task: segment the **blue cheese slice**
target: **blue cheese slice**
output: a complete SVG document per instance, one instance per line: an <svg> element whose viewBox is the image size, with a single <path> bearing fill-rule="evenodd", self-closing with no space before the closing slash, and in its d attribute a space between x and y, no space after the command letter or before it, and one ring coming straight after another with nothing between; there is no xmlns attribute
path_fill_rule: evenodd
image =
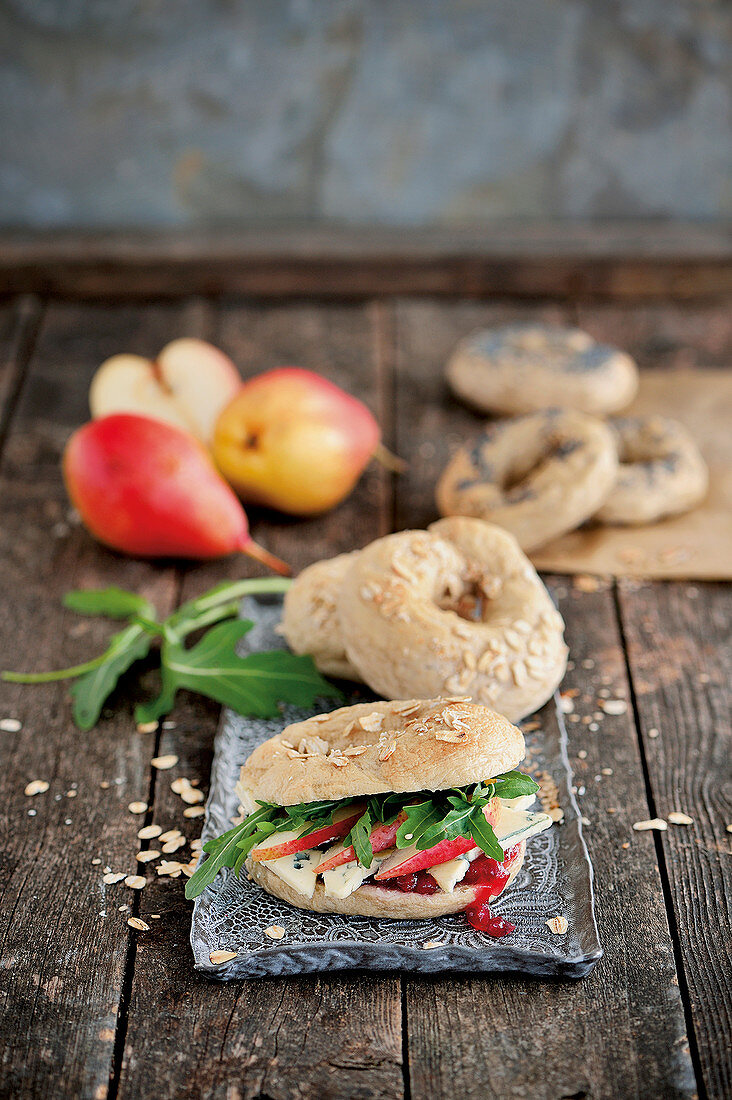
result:
<svg viewBox="0 0 732 1100"><path fill-rule="evenodd" d="M373 876L388 856L392 855L395 849L388 849L375 855L370 868L366 869L356 861L341 866L325 872L322 876L326 895L337 898L346 898L362 885L367 878Z"/></svg>
<svg viewBox="0 0 732 1100"><path fill-rule="evenodd" d="M322 854L316 849L312 849L281 857L273 860L263 861L263 865L269 869L299 893L308 898L312 898L315 888L317 876L314 869L322 858ZM276 837L278 843L286 843L297 838L298 831L277 832Z"/></svg>
<svg viewBox="0 0 732 1100"><path fill-rule="evenodd" d="M546 830L552 826L552 819L547 814L515 809L503 805L494 830L497 839L504 851L517 843Z"/></svg>

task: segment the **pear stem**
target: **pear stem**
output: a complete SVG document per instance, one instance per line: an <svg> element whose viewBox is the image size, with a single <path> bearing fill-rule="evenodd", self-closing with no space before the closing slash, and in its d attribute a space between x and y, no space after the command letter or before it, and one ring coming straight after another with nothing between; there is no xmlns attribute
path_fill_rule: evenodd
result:
<svg viewBox="0 0 732 1100"><path fill-rule="evenodd" d="M388 449L383 443L379 443L372 455L381 466L394 473L399 474L404 473L408 468L407 462Z"/></svg>
<svg viewBox="0 0 732 1100"><path fill-rule="evenodd" d="M252 558L258 561L266 567L283 576L291 576L292 572L291 567L283 561L249 538L241 548L243 552Z"/></svg>

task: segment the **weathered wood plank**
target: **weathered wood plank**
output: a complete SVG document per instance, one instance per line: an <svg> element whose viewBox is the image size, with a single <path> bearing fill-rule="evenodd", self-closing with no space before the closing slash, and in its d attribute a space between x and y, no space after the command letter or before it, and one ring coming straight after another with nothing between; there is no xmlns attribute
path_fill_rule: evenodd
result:
<svg viewBox="0 0 732 1100"><path fill-rule="evenodd" d="M139 941L119 1096L163 1095L170 1086L170 1050L175 1051L176 1095L209 1097L390 1098L402 1096L401 1047L401 1012L398 978L342 975L215 985L194 975L188 939L191 907L182 897L183 880L156 880L143 892L141 915L161 914ZM375 365L376 318L372 309L300 305L288 307L231 307L222 309L212 335L247 374L291 362L319 370L376 408L380 402ZM377 467L369 471L351 498L328 516L309 521L288 521L260 514L253 525L257 539L299 568L317 558L352 548L376 536L385 520L384 509L388 485L384 474ZM173 716L177 727L163 731L162 751L179 755L177 768L156 777L155 818L161 825L182 828L189 838L200 833L200 819L183 819L183 805L170 789L171 778L179 773L207 784L217 709L189 696L181 699ZM256 568L244 559L187 569L181 597L188 598L220 580L254 573Z"/></svg>
<svg viewBox="0 0 732 1100"><path fill-rule="evenodd" d="M577 691L576 720L569 723L571 756L581 794L582 809L590 821L586 835L596 871L598 919L606 955L591 976L580 984L474 980L469 978L433 981L405 978L408 1015L409 1074L414 1095L529 1095L536 1098L578 1095L597 1097L640 1095L647 1097L690 1096L695 1090L659 873L653 848L632 833L631 822L648 814L638 744L631 714L595 721L600 690L627 698L624 659L611 592L580 593L557 581L554 587L567 622L567 635L574 662L564 688ZM446 306L402 302L398 315L397 447L410 461L410 472L397 488L398 525L422 525L435 516L431 489L451 446L481 421L444 397L441 368L454 341L474 324L503 320L504 312L496 307ZM551 703L538 716L547 730L557 722ZM600 769L610 766L614 774L605 777Z"/></svg>
<svg viewBox="0 0 732 1100"><path fill-rule="evenodd" d="M33 296L25 296L0 304L0 454L2 450L28 361L36 338L42 310L41 302Z"/></svg>
<svg viewBox="0 0 732 1100"><path fill-rule="evenodd" d="M671 826L659 839L679 933L679 944L702 1071L709 1096L732 1096L732 979L729 962L729 946L732 941L732 883L731 838L725 830L732 822L732 732L729 713L729 685L732 678L732 591L725 585L619 583L619 599L654 811L665 819L671 811L681 811L694 819L690 826Z"/></svg>
<svg viewBox="0 0 732 1100"><path fill-rule="evenodd" d="M719 296L732 290L732 236L728 225L688 225L634 222L601 226L585 224L529 224L410 231L378 228L319 228L289 225L238 231L77 234L5 234L0 241L0 285L6 293L36 292L66 297L135 297L230 294L264 297L320 296L362 298L400 294L563 299L678 300Z"/></svg>
<svg viewBox="0 0 732 1100"><path fill-rule="evenodd" d="M29 687L1 684L0 715L19 719L22 728L1 733L0 810L2 817L0 967L4 1012L3 1092L18 1097L46 1095L99 1098L106 1095L131 934L119 906L133 903L133 891L101 883L104 865L130 873L135 870L136 832L142 821L126 810L130 800L147 800L153 737L136 732L128 700L116 697L113 714L87 735L74 729L64 684ZM97 546L69 517L59 469L60 452L70 431L87 417L86 391L92 371L107 354L125 348L154 351L185 320L182 309L51 308L45 321L8 437L0 487L0 561L0 634L4 668L41 669L66 666L101 650L110 632L109 624L78 618L60 608L61 595L72 587L117 584L143 591L163 608L173 600L173 571L126 560ZM49 792L26 798L23 787L33 778L50 782Z"/></svg>

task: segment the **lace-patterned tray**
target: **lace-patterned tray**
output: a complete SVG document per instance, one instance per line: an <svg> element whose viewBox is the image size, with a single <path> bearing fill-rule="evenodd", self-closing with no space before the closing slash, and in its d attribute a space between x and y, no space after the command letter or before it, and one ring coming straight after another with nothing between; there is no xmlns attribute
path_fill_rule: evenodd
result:
<svg viewBox="0 0 732 1100"><path fill-rule="evenodd" d="M195 902L190 939L197 969L220 980L352 968L413 971L515 972L540 976L583 977L602 956L594 915L592 869L582 835L579 811L571 791L572 779L566 748L566 733L560 719L560 735L543 732L527 735L533 764L554 776L565 813L565 823L528 840L524 866L508 893L497 901L494 909L517 925L512 935L497 941L469 927L462 913L427 921L404 921L322 914L299 910L264 892L259 886L224 870ZM234 790L241 765L257 744L281 730L284 724L307 717L309 712L286 706L283 719L268 720L244 718L226 709L217 736L203 835L204 841L230 828L239 805ZM283 643L274 630L281 616L281 601L277 596L245 600L241 613L257 624L243 640L241 652L279 647ZM554 935L544 922L557 914L565 915L570 925L565 935ZM212 965L209 955L216 950L237 951L237 957L222 965ZM347 685L347 703L373 698L366 690ZM284 938L275 942L263 931L273 924L285 928ZM321 710L345 704L327 700ZM424 948L430 942L440 946Z"/></svg>

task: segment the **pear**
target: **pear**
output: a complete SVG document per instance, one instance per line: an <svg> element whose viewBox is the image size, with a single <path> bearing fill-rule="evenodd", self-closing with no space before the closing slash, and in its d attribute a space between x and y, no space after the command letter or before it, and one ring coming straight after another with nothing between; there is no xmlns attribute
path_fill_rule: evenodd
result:
<svg viewBox="0 0 732 1100"><path fill-rule="evenodd" d="M241 550L279 573L289 573L289 567L251 540L246 515L238 499L218 473L205 447L194 437L168 423L145 416L120 413L89 422L72 435L64 452L63 471L69 496L88 530L103 544L132 556L148 558L175 557L201 560L218 558Z"/></svg>
<svg viewBox="0 0 732 1100"><path fill-rule="evenodd" d="M265 372L244 383L219 417L214 431L213 453L217 466L242 499L298 515L313 515L330 510L352 491L365 467L380 445L380 428L367 406L312 370L284 366Z"/></svg>
<svg viewBox="0 0 732 1100"><path fill-rule="evenodd" d="M129 412L161 419L193 434L204 444L210 444L217 417L241 386L241 377L231 360L221 351L205 341L194 338L179 338L166 345L155 360L131 354L118 354L106 360L95 373L90 387L89 400L92 417L97 418L121 412Z"/></svg>

